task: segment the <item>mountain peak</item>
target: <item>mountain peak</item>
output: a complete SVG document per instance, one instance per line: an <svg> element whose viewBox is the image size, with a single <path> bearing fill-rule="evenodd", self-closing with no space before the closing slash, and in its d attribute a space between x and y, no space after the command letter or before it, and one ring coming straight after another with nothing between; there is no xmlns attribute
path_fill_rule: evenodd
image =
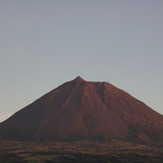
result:
<svg viewBox="0 0 163 163"><path fill-rule="evenodd" d="M143 103L133 97L124 91L106 82L87 82L79 76L73 80L69 81L43 96L21 110L8 119L0 124L0 137L31 141L29 140L48 140L61 141L84 140L107 140L115 139L130 140L134 142L154 142L163 143L163 117Z"/></svg>
<svg viewBox="0 0 163 163"><path fill-rule="evenodd" d="M84 79L79 76L77 76L74 80L74 81L79 82L86 81Z"/></svg>

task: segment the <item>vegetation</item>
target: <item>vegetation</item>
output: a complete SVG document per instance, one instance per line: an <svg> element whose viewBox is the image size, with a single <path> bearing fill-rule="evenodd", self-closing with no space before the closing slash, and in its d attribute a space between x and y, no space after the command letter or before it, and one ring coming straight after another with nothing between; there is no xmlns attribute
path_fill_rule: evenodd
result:
<svg viewBox="0 0 163 163"><path fill-rule="evenodd" d="M162 146L153 145L149 144L134 144L129 142L121 141L102 142L88 141L63 142L23 142L4 140L0 140L0 162L7 163L19 162L26 163L34 163L39 162L37 163L64 162L72 162L78 163L76 162L103 163L139 163L148 163L163 162L163 150Z"/></svg>

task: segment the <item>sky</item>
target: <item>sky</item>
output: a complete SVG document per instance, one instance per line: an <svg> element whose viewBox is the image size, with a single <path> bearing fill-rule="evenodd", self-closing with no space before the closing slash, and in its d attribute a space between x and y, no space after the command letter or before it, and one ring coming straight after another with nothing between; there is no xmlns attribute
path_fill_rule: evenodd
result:
<svg viewBox="0 0 163 163"><path fill-rule="evenodd" d="M163 0L0 0L0 121L4 120L43 95L67 81L74 80L78 75L88 81L106 81L124 90L136 98L142 101L156 111L163 114L163 20Z"/></svg>

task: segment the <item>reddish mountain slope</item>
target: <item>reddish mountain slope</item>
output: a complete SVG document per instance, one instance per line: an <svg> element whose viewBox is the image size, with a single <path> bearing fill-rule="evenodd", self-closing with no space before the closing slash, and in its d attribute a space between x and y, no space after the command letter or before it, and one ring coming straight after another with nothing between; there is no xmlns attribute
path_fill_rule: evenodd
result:
<svg viewBox="0 0 163 163"><path fill-rule="evenodd" d="M153 110L127 93L106 82L88 82L79 77L58 87L18 112L5 121L0 124L0 136L25 140L37 140L41 139L64 140L72 140L89 138L90 139L113 139L111 138L138 140L148 141L163 142L162 138L163 136L163 116Z"/></svg>

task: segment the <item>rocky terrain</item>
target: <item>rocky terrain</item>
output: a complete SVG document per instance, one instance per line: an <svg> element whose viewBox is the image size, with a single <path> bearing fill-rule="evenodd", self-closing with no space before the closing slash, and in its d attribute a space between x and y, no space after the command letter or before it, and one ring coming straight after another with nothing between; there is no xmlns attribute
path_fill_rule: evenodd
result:
<svg viewBox="0 0 163 163"><path fill-rule="evenodd" d="M142 102L136 99L124 91L106 82L91 82L83 80L80 76L74 79L74 80L67 82L43 96L31 104L17 112L7 120L1 123L0 124L0 137L11 138L19 140L45 140L62 141L83 140L87 139L94 140L108 140L113 139L128 140L163 143L163 116L153 110Z"/></svg>

